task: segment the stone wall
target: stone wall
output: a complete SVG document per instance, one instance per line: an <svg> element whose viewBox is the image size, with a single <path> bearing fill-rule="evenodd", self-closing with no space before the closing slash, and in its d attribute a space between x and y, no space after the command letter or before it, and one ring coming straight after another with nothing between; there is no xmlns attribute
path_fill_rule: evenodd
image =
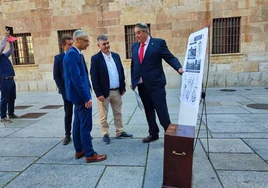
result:
<svg viewBox="0 0 268 188"><path fill-rule="evenodd" d="M96 40L97 36L102 33L108 35L111 45L111 50L119 53L123 62L128 86L130 79L129 70L130 60L126 59L125 50L125 41L124 26L134 24L140 22L150 23L152 36L165 39L171 52L183 62L189 35L194 32L212 24L212 18L233 17L241 16L241 49L239 54L211 55L210 59L209 86L216 87L239 86L267 86L268 84L268 10L268 0L223 0L219 1L215 0L81 0L77 1L55 0L40 1L28 0L0 0L0 26L2 29L6 25L14 26L14 33L31 33L33 38L35 65L15 65L16 79L19 91L50 91L57 90L52 77L53 59L58 52L58 41L57 30L81 29L85 30L90 35L90 46L84 53L89 68L90 66L90 57L99 51L97 47ZM166 74L168 83L167 86L171 88L178 88L180 85L180 76L170 67L165 63L163 64Z"/></svg>

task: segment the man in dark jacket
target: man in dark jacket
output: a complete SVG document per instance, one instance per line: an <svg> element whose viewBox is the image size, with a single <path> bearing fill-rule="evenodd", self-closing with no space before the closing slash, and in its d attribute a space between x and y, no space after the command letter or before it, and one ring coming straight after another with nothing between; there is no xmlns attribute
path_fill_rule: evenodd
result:
<svg viewBox="0 0 268 188"><path fill-rule="evenodd" d="M1 100L1 122L7 123L11 123L13 122L9 119L16 118L20 118L20 117L14 114L14 108L16 96L16 87L14 79L15 74L12 63L11 62L8 57L12 54L13 50L13 46L12 43L17 39L11 36L10 36L8 31L5 31L5 35L2 39L1 43L0 44L0 80ZM9 48L7 51L3 52L5 48L6 44L6 42L9 42ZM7 109L8 111L8 118L7 115Z"/></svg>
<svg viewBox="0 0 268 188"><path fill-rule="evenodd" d="M101 50L91 58L91 67L90 71L93 88L98 99L98 106L100 122L101 131L103 136L103 140L105 144L109 144L110 140L108 130L109 126L107 121L108 109L110 103L112 108L114 117L114 123L116 130L116 138L121 138L132 137L133 135L126 133L123 128L122 117L122 112L121 114L122 106L122 97L126 91L125 86L125 80L124 71L121 60L119 54L110 51L110 46L109 42L108 37L104 35L101 35L97 38L98 46Z"/></svg>
<svg viewBox="0 0 268 188"><path fill-rule="evenodd" d="M60 41L61 46L64 52L61 53L55 56L54 59L53 76L57 86L59 90L59 92L62 96L64 104L65 117L64 121L65 125L65 137L63 141L63 145L68 145L71 140L71 129L73 110L73 106L72 102L71 102L66 99L66 95L64 83L63 63L63 59L67 51L72 47L73 43L72 37L66 35L61 38Z"/></svg>

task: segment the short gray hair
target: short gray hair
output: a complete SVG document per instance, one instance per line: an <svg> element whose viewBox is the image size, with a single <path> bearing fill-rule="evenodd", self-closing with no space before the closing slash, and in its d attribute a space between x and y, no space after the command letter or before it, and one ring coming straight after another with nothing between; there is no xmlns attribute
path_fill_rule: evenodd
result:
<svg viewBox="0 0 268 188"><path fill-rule="evenodd" d="M140 22L136 24L135 27L135 28L139 28L144 32L145 32L149 34L149 26L148 28L147 24Z"/></svg>
<svg viewBox="0 0 268 188"><path fill-rule="evenodd" d="M88 34L82 30L76 30L73 34L73 40L76 40L78 38L88 37Z"/></svg>
<svg viewBox="0 0 268 188"><path fill-rule="evenodd" d="M97 42L100 43L100 41L107 41L108 39L108 37L106 35L102 34L99 36L98 35Z"/></svg>

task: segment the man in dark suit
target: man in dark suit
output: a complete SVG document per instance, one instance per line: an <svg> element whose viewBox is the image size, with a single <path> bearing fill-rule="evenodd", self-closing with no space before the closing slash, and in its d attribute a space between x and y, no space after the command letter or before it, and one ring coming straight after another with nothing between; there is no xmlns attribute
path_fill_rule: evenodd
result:
<svg viewBox="0 0 268 188"><path fill-rule="evenodd" d="M85 61L81 51L86 50L89 45L89 41L88 36L84 31L80 30L76 30L73 35L74 44L72 48L65 54L63 62L64 74L65 87L66 95L67 100L71 101L75 106L74 112L73 133L73 140L75 151L75 158L78 159L85 156L85 162L96 162L104 160L108 157L104 154L105 155L99 155L95 152L93 148L91 139L92 121L92 102L90 90L90 82L88 77L88 73Z"/></svg>
<svg viewBox="0 0 268 188"><path fill-rule="evenodd" d="M12 123L11 119L21 118L21 117L14 114L14 110L16 95L16 85L14 79L15 74L12 63L9 59L8 57L12 54L14 49L13 46L12 42L13 42L18 39L10 35L8 30L6 30L3 37L1 42L0 43L0 82L1 100L0 104L1 108L1 122L6 123ZM5 47L7 42L9 43L9 47L7 51L4 52ZM7 110L8 112L8 117L7 114Z"/></svg>
<svg viewBox="0 0 268 188"><path fill-rule="evenodd" d="M121 60L119 54L110 51L110 46L109 42L108 37L104 35L101 35L97 38L98 46L101 50L91 58L91 70L90 68L91 78L92 82L95 93L98 99L98 106L100 122L101 132L103 136L103 140L105 144L109 144L110 140L108 130L109 126L107 120L109 104L110 103L113 111L114 119L114 123L116 130L116 138L121 138L132 137L133 135L127 133L123 130L122 115L121 111L122 109L122 97L126 91L125 86L125 80L124 71Z"/></svg>
<svg viewBox="0 0 268 188"><path fill-rule="evenodd" d="M168 127L171 122L170 121L166 99L166 93L165 89L166 81L165 76L162 65L162 59L163 59L180 74L183 74L183 70L181 65L177 58L172 55L167 46L165 40L150 37L149 32L148 26L143 23L139 23L135 25L134 33L135 31L135 36L138 42L133 44L132 48L131 71L131 86L133 90L138 87L139 94L143 103L148 124L149 128L149 135L141 141L147 143L159 139L159 129L156 120L155 112L157 113L160 123L166 132Z"/></svg>
<svg viewBox="0 0 268 188"><path fill-rule="evenodd" d="M72 47L73 43L72 37L66 35L61 38L60 41L61 47L65 51L59 54L54 57L54 62L53 73L54 79L59 90L59 92L62 96L64 104L65 117L64 121L65 125L65 137L63 141L63 145L68 145L71 140L71 127L73 110L73 106L72 102L68 101L66 98L65 88L64 83L63 62L63 59L67 51Z"/></svg>

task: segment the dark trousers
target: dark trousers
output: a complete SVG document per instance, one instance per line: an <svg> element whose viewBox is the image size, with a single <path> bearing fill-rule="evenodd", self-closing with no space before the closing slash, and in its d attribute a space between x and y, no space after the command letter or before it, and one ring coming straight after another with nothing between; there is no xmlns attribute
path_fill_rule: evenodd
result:
<svg viewBox="0 0 268 188"><path fill-rule="evenodd" d="M73 110L73 106L72 102L68 101L65 96L62 95L63 100L64 104L65 118L64 116L65 130L65 135L68 136L66 135L70 136L71 134L71 128L72 120Z"/></svg>
<svg viewBox="0 0 268 188"><path fill-rule="evenodd" d="M152 90L147 90L144 85L145 84L139 84L138 87L139 94L143 103L147 121L148 122L149 130L149 134L153 136L158 135L159 131L158 124L157 126L155 112L157 113L160 123L164 129L166 131L170 123L170 119L167 106L166 99L166 92L164 87L158 88L156 88Z"/></svg>
<svg viewBox="0 0 268 188"><path fill-rule="evenodd" d="M74 114L73 133L73 139L74 147L76 152L80 152L84 150L85 154L86 157L91 156L95 153L94 152L91 139L92 121L92 108L85 108L85 104L81 104L83 105L75 105Z"/></svg>
<svg viewBox="0 0 268 188"><path fill-rule="evenodd" d="M1 99L1 118L3 118L7 117L7 108L8 110L8 114L10 115L14 115L14 108L16 96L16 87L15 82L13 79L10 79L6 80L0 80Z"/></svg>

